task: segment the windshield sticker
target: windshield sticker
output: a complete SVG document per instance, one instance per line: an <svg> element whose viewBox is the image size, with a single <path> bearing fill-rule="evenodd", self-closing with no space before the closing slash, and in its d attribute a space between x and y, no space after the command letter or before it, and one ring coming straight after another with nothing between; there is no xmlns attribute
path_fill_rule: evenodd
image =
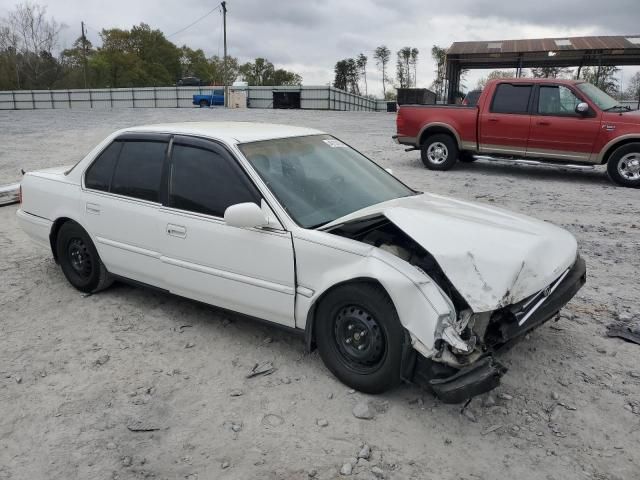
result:
<svg viewBox="0 0 640 480"><path fill-rule="evenodd" d="M343 143L335 139L324 139L323 142L333 148L345 148L348 146Z"/></svg>

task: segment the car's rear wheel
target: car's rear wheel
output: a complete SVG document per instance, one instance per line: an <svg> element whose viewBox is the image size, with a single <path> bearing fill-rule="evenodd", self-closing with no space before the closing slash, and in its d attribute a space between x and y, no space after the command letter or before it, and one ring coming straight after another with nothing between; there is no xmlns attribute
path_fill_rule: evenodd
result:
<svg viewBox="0 0 640 480"><path fill-rule="evenodd" d="M315 339L320 355L328 369L341 381L352 388L368 393L380 393L390 389L399 384L404 335L404 330L399 321L395 307L384 290L377 286L363 283L345 285L329 292L319 305L315 322Z"/></svg>
<svg viewBox="0 0 640 480"><path fill-rule="evenodd" d="M640 143L631 143L622 146L614 151L608 161L607 166L608 174L613 181L618 184L627 187L636 188L640 188Z"/></svg>
<svg viewBox="0 0 640 480"><path fill-rule="evenodd" d="M201 108L207 107L209 106L209 102L206 100L200 100L199 104Z"/></svg>
<svg viewBox="0 0 640 480"><path fill-rule="evenodd" d="M113 283L113 279L100 259L97 251L87 232L77 223L70 221L63 224L58 232L56 243L56 253L63 272L69 283L77 289L85 293L96 292L106 288Z"/></svg>
<svg viewBox="0 0 640 480"><path fill-rule="evenodd" d="M444 134L436 134L428 137L421 146L421 158L424 165L431 170L438 170L442 171L451 169L455 164L458 158L459 151L456 142L450 135Z"/></svg>

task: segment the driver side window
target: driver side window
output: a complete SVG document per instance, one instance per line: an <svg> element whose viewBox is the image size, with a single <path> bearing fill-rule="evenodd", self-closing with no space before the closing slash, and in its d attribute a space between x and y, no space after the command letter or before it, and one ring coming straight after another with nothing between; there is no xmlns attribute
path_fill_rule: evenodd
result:
<svg viewBox="0 0 640 480"><path fill-rule="evenodd" d="M575 109L578 104L582 102L569 88L561 85L546 86L542 85L539 90L538 107L538 113L544 115L565 115L572 116L576 115Z"/></svg>

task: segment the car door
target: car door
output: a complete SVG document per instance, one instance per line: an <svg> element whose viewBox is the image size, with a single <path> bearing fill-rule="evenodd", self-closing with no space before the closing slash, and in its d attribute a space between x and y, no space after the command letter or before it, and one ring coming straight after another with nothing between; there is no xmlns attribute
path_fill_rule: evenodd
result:
<svg viewBox="0 0 640 480"><path fill-rule="evenodd" d="M527 157L538 158L551 158L585 162L589 160L594 143L600 131L600 120L593 109L583 114L576 112L576 106L584 100L572 89L566 85L545 85L538 86L527 151Z"/></svg>
<svg viewBox="0 0 640 480"><path fill-rule="evenodd" d="M293 246L290 232L280 228L237 228L225 224L223 216L227 207L238 203L253 202L268 209L259 192L236 160L221 144L191 137L175 136L172 142L170 157L168 198L162 216L165 228L162 259L169 288L174 293L245 314L294 327L294 314L295 283Z"/></svg>
<svg viewBox="0 0 640 480"><path fill-rule="evenodd" d="M161 187L169 136L150 134L126 134L119 137L106 148L87 169L84 176L83 201L83 220L107 269L112 273L155 286L163 287L160 251L163 229L160 213L161 207Z"/></svg>
<svg viewBox="0 0 640 480"><path fill-rule="evenodd" d="M479 148L481 153L492 153L508 155L525 155L526 151L531 119L530 110L530 105L532 98L533 84L515 83L504 82L497 84L490 104L482 110L479 120Z"/></svg>

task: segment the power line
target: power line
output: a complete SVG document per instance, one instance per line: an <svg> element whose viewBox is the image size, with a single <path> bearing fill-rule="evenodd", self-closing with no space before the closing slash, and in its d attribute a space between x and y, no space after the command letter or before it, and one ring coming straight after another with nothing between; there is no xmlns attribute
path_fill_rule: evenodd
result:
<svg viewBox="0 0 640 480"><path fill-rule="evenodd" d="M179 30L171 34L166 36L166 38L169 38L183 32L203 20L215 11L220 10L221 6L219 5L218 5L203 16L202 16L190 24Z"/></svg>

